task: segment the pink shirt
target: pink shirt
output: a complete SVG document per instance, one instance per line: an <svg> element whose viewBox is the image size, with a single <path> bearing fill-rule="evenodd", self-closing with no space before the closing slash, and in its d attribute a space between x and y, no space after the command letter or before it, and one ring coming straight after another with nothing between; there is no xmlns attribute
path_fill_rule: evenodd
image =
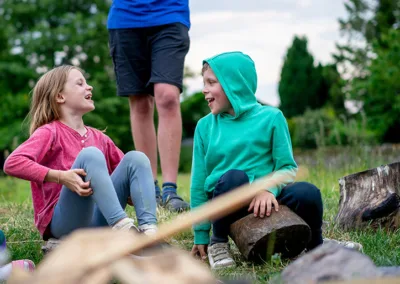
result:
<svg viewBox="0 0 400 284"><path fill-rule="evenodd" d="M43 236L52 218L54 208L58 200L62 185L51 182L45 182L44 179L50 169L57 170L69 170L81 150L86 147L93 146L101 150L105 156L110 175L120 162L124 154L113 142L109 137L100 131L93 128L87 127L87 133L82 136L76 131L62 123L58 121L54 121L39 128L8 157L4 165L4 172L11 176L31 181L31 185L34 213L35 224L42 236Z"/></svg>

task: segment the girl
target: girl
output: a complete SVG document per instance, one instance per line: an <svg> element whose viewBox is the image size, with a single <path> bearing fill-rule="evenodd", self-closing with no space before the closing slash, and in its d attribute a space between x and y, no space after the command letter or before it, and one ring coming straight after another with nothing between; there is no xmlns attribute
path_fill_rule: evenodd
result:
<svg viewBox="0 0 400 284"><path fill-rule="evenodd" d="M132 229L137 230L132 219L128 218L124 210L130 197L135 208L139 226L138 230L150 235L156 231L156 201L152 174L149 159L142 153L135 150L123 155L110 138L100 131L84 125L83 115L95 109L92 92L93 87L88 84L79 68L72 66L60 66L48 72L41 77L34 88L30 114L31 121L29 139L19 146L7 159L4 166L4 172L9 175L31 181L35 225L45 240L51 237L60 238L79 228L104 226L108 225L115 229L127 230Z"/></svg>

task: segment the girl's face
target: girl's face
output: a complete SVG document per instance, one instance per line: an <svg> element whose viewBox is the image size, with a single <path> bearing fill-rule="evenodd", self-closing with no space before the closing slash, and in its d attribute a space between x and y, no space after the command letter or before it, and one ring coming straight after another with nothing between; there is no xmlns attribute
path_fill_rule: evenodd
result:
<svg viewBox="0 0 400 284"><path fill-rule="evenodd" d="M68 74L67 81L62 92L57 96L57 101L61 106L68 114L75 115L82 115L91 111L95 109L94 102L92 99L92 94L93 86L88 85L83 75L80 71L76 69L72 69Z"/></svg>

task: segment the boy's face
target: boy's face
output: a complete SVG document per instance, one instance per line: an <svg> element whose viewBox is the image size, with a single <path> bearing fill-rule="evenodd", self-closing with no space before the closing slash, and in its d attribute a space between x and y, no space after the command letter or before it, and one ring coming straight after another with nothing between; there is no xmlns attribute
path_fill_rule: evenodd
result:
<svg viewBox="0 0 400 284"><path fill-rule="evenodd" d="M233 108L225 93L223 89L211 68L209 67L203 74L203 80L204 86L202 91L205 96L205 98L208 102L208 106L210 107L211 112L215 115L221 113L228 113L232 115L235 115Z"/></svg>

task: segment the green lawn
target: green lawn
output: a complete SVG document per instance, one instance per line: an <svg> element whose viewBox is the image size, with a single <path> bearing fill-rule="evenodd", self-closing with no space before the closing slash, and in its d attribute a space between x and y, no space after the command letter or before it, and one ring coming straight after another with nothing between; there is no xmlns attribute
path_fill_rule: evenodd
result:
<svg viewBox="0 0 400 284"><path fill-rule="evenodd" d="M363 245L365 254L371 257L375 264L382 266L400 265L400 230L389 232L382 230L373 231L371 230L344 232L335 227L334 218L338 209L339 192L338 179L343 176L359 171L398 161L400 158L398 149L372 148L359 147L303 152L295 155L297 161L300 165L307 166L310 174L305 180L318 186L322 192L324 204L324 220L328 222L324 232L325 237L343 240L351 240L359 242ZM0 228L5 232L10 250L14 259L29 258L38 263L43 257L39 247L43 244L33 224L33 213L29 183L4 176L0 181ZM235 247L233 251L238 267L234 269L218 272L218 276L231 278L250 277L260 283L265 283L270 277L283 269L289 260L282 260L278 257L271 263L260 265L254 265L243 260ZM189 231L176 236L171 240L172 244L188 250L192 247L193 234ZM190 175L182 173L179 177L179 192L188 201L189 193ZM159 210L158 216L161 223L171 219L177 216L164 210ZM132 208L127 213L133 214Z"/></svg>

